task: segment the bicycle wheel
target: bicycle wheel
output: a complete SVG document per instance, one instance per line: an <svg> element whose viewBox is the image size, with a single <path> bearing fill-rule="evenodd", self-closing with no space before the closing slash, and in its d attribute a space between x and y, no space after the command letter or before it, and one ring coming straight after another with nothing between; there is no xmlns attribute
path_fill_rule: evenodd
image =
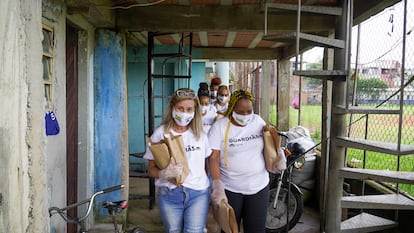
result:
<svg viewBox="0 0 414 233"><path fill-rule="evenodd" d="M146 233L145 229L138 227L134 228L131 230L127 232L129 233Z"/></svg>
<svg viewBox="0 0 414 233"><path fill-rule="evenodd" d="M288 188L286 185L282 185L279 195L276 208L273 208L273 205L276 194L276 188L271 189L270 192L269 204L268 205L266 221L266 232L271 233L285 232L287 225L287 213L289 213L289 230L295 226L299 220L302 214L303 206L302 197L300 193L295 189L291 189L290 192L289 208L287 207L288 203Z"/></svg>

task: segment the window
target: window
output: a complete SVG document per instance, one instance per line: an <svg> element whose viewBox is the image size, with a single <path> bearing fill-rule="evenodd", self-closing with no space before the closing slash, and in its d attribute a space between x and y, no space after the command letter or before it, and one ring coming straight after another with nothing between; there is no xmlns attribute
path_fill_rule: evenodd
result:
<svg viewBox="0 0 414 233"><path fill-rule="evenodd" d="M43 30L42 28L43 35L43 39L42 43L43 51L42 61L43 67L43 74L45 106L46 109L51 109L53 105L53 83L54 79L53 74L54 74L53 70L54 64L53 66L54 54L54 36L53 29L43 24Z"/></svg>

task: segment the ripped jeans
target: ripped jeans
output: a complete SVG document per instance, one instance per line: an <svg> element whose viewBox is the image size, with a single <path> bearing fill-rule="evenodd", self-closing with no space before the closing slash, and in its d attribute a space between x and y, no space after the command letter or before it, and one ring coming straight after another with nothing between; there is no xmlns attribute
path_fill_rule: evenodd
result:
<svg viewBox="0 0 414 233"><path fill-rule="evenodd" d="M209 207L210 192L208 188L204 190L195 190L181 186L171 189L164 187L159 187L158 192L158 199L161 218L164 226L165 232L172 233L202 233L205 225Z"/></svg>

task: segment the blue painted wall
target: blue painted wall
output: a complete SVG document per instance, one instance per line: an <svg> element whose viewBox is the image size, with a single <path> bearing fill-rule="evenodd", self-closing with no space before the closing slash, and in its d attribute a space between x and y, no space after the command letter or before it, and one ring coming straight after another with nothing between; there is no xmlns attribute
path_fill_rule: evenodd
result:
<svg viewBox="0 0 414 233"><path fill-rule="evenodd" d="M193 62L192 67L192 77L190 83L190 88L196 91L197 92L199 87L199 83L201 82L205 82L206 80L206 63L204 62Z"/></svg>
<svg viewBox="0 0 414 233"><path fill-rule="evenodd" d="M125 88L125 79L123 67L123 62L124 55L122 41L122 36L113 31L102 29L96 30L96 44L94 56L95 99L95 191L101 190L109 187L121 184L122 180L122 146L123 134L126 130L124 127L126 97ZM96 207L100 211L95 211L98 218L107 215L103 209L99 208L101 201L109 199L118 201L121 197L121 191L115 191L98 197Z"/></svg>

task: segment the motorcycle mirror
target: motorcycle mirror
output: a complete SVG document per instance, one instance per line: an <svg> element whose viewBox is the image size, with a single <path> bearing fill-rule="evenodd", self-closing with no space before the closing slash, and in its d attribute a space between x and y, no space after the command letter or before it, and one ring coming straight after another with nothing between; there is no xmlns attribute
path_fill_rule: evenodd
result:
<svg viewBox="0 0 414 233"><path fill-rule="evenodd" d="M293 165L296 169L297 169L301 168L304 164L305 162L305 158L303 157L299 157L301 158L296 159Z"/></svg>

